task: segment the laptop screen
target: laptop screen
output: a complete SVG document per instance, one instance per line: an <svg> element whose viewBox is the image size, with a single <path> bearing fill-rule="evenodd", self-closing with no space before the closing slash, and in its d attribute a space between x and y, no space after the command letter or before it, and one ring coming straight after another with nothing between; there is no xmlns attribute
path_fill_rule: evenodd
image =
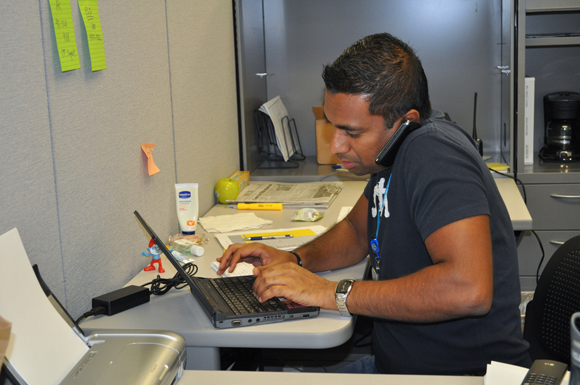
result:
<svg viewBox="0 0 580 385"><path fill-rule="evenodd" d="M156 234L142 217L138 211L133 211L136 217L163 253L175 268L181 276L190 287L190 288L194 288L193 282L188 274L187 274L179 263L167 248L165 244Z"/></svg>

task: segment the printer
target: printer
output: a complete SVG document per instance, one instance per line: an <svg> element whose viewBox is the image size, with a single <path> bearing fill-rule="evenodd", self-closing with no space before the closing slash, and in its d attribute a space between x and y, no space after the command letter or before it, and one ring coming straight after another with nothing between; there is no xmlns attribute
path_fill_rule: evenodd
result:
<svg viewBox="0 0 580 385"><path fill-rule="evenodd" d="M112 384L168 385L178 383L186 364L186 347L184 338L174 332L153 330L124 330L96 332L86 336L44 282L36 266L31 266L16 228L0 236L0 262L4 266L0 271L0 283L7 286L16 279L20 285L12 291L0 286L0 314L12 323L11 336L4 361L9 379L18 384L34 385L39 384L81 384L85 385Z"/></svg>

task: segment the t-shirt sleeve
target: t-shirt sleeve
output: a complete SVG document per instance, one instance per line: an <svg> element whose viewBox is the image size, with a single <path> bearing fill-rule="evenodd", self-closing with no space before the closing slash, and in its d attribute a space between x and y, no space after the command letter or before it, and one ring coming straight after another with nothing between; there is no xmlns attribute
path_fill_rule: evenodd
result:
<svg viewBox="0 0 580 385"><path fill-rule="evenodd" d="M449 140L442 140L439 136L429 133L415 137L404 150L403 156L405 160L403 168L405 187L411 215L421 235L424 240L435 231L444 226L459 220L479 215L489 215L490 212L483 180L481 165L474 152L469 151L462 145Z"/></svg>

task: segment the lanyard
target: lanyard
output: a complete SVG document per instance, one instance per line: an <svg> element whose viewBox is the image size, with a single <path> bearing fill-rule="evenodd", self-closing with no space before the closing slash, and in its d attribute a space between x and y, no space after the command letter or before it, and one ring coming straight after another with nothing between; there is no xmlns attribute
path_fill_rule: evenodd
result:
<svg viewBox="0 0 580 385"><path fill-rule="evenodd" d="M381 202L381 206L377 216L377 224L375 236L370 242L370 246L372 251L376 254L376 264L374 269L372 273L374 280L378 280L380 268L379 264L380 260L379 247L378 236L380 224L380 220L383 213L383 209L390 185L392 174L390 174L384 194L383 193L383 198Z"/></svg>

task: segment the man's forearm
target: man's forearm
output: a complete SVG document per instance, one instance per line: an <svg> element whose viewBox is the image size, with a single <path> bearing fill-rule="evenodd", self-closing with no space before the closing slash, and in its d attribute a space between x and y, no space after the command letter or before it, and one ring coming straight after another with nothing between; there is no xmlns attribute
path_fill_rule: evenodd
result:
<svg viewBox="0 0 580 385"><path fill-rule="evenodd" d="M442 263L424 269L408 276L396 279L383 281L359 281L355 283L347 302L350 313L407 322L435 322L468 316L479 316L484 314L490 309L484 305L490 303L493 293L472 282L468 282L455 279L446 269Z"/></svg>
<svg viewBox="0 0 580 385"><path fill-rule="evenodd" d="M323 271L347 267L359 262L369 253L365 242L366 236L359 233L348 218L337 224L330 230L311 242L295 250L302 260L303 266L309 270L315 272Z"/></svg>
<svg viewBox="0 0 580 385"><path fill-rule="evenodd" d="M402 321L423 322L433 322L468 316L480 316L486 314L491 308L493 296L493 263L491 238L488 215L480 215L451 223L435 231L426 239L425 244L434 264L411 274L399 278L379 281L355 282L347 301L347 305L351 313ZM327 289L327 297L333 294Z"/></svg>

